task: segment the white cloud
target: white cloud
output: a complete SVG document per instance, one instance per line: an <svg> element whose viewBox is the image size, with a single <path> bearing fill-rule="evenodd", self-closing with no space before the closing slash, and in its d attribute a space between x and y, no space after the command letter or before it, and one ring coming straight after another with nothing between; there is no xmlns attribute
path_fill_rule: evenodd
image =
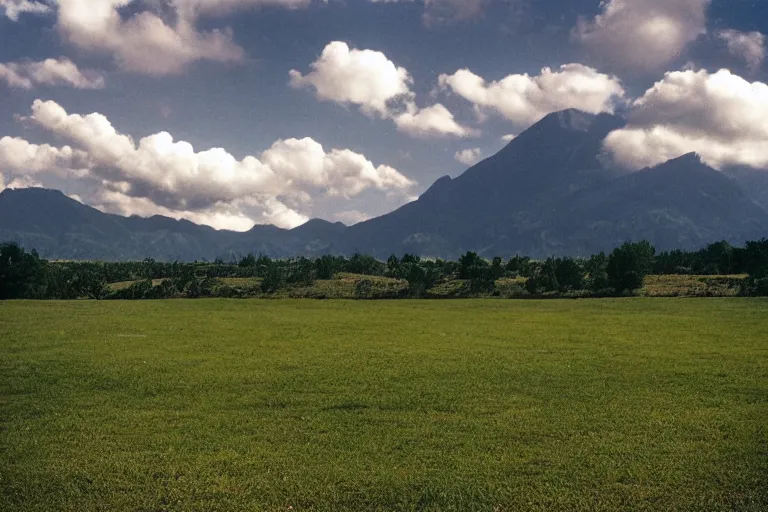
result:
<svg viewBox="0 0 768 512"><path fill-rule="evenodd" d="M292 227L306 220L313 195L351 198L368 189L409 197L413 182L391 167L384 165L376 166L362 155L345 149L326 150L312 138L280 140L258 157L248 156L239 161L221 147L197 153L189 143L174 140L168 132L162 132L146 137L135 143L129 136L119 133L104 115L96 113L85 116L69 114L56 102L35 100L30 118L25 118L59 138L69 141L76 148L29 144L26 140L6 137L0 140L0 170L17 176L28 175L42 176L47 170L96 181L102 185L102 195L93 199L110 211L121 213L155 213L194 220L205 218L207 223L220 227L242 228L247 222L271 222L283 227Z"/></svg>
<svg viewBox="0 0 768 512"><path fill-rule="evenodd" d="M730 29L718 31L718 37L725 42L730 53L734 56L744 60L747 64L750 70L755 71L760 68L765 58L765 36L761 33L756 31L747 33Z"/></svg>
<svg viewBox="0 0 768 512"><path fill-rule="evenodd" d="M0 63L0 81L4 81L8 86L29 89L37 85L53 86L58 85L68 86L80 89L99 89L104 87L105 83L103 76L96 72L90 71L83 72L69 59L63 57L58 59L50 58L40 62L22 62Z"/></svg>
<svg viewBox="0 0 768 512"><path fill-rule="evenodd" d="M501 80L488 83L481 77L464 68L451 75L440 75L439 86L443 89L449 89L474 104L476 108L494 110L521 127L529 126L549 113L570 108L574 108L592 113L613 112L617 101L625 96L625 92L618 77L600 73L594 69L580 64L566 64L555 70L545 67L537 77L526 74L510 75Z"/></svg>
<svg viewBox="0 0 768 512"><path fill-rule="evenodd" d="M472 166L479 162L482 158L482 150L478 148L473 148L456 152L454 158L459 162L468 166Z"/></svg>
<svg viewBox="0 0 768 512"><path fill-rule="evenodd" d="M29 175L46 172L51 172L66 176L81 173L90 166L88 155L84 151L75 150L68 146L57 148L46 144L40 145L32 144L21 138L7 136L0 138L0 168L5 170L15 175Z"/></svg>
<svg viewBox="0 0 768 512"><path fill-rule="evenodd" d="M233 41L232 33L230 29L201 31L196 27L198 16L224 14L234 9L252 6L277 6L296 8L308 5L311 0L163 0L162 6L172 8L174 22L167 22L162 16L151 10L143 10L126 19L121 16L119 9L128 5L139 5L138 0L59 0L57 28L65 39L80 49L113 56L122 69L152 75L159 75L179 73L190 63L201 60L209 60L223 62L236 62L243 59L245 51Z"/></svg>
<svg viewBox="0 0 768 512"><path fill-rule="evenodd" d="M133 197L116 190L102 189L97 191L91 196L87 197L86 203L91 205L102 211L125 216L136 215L144 217L159 215L179 220L184 219L199 224L206 225L219 229L226 229L236 231L246 231L254 227L254 222L271 224L282 227L290 228L306 222L308 218L289 208L279 201L266 201L262 204L255 202L251 203L259 211L253 216L247 215L244 211L250 205L240 200L232 203L220 202L196 211L171 209L157 204L147 198L141 197Z"/></svg>
<svg viewBox="0 0 768 512"><path fill-rule="evenodd" d="M518 136L514 134L507 134L501 137L501 141L506 144L510 143L513 140Z"/></svg>
<svg viewBox="0 0 768 512"><path fill-rule="evenodd" d="M410 103L406 111L393 117L398 130L414 137L448 136L469 137L477 135L477 131L466 127L458 123L451 112L441 104L437 104L421 109Z"/></svg>
<svg viewBox="0 0 768 512"><path fill-rule="evenodd" d="M628 125L624 128L613 132L606 138L605 148L620 164L635 169L655 165L691 152L697 152L705 163L716 168L732 165L741 165L768 169L768 85L760 82L751 83L725 69L712 74L704 70L698 71L688 70L668 73L642 96L633 103Z"/></svg>
<svg viewBox="0 0 768 512"><path fill-rule="evenodd" d="M311 64L312 71L305 76L296 70L290 70L290 85L295 88L310 87L314 88L319 99L344 104L352 104L360 107L362 111L368 115L377 114L386 118L389 114L391 102L414 96L409 87L413 81L407 70L397 66L382 53L377 51L352 49L344 42L334 41L326 46L318 60Z"/></svg>
<svg viewBox="0 0 768 512"><path fill-rule="evenodd" d="M18 21L19 15L24 13L43 14L47 13L51 11L51 7L44 2L31 0L0 0L0 8L3 8L5 15L10 19L14 21Z"/></svg>
<svg viewBox="0 0 768 512"><path fill-rule="evenodd" d="M657 69L679 57L687 45L706 33L706 10L712 0L603 0L602 5L602 12L590 21L581 19L573 33L574 37L614 66L624 69Z"/></svg>
<svg viewBox="0 0 768 512"><path fill-rule="evenodd" d="M400 131L416 137L437 136L469 136L475 132L457 123L452 114L442 103L419 109L414 100L415 95L411 90L413 79L406 69L398 66L380 51L351 49L347 43L336 41L328 44L318 59L311 64L312 71L305 75L296 70L290 70L290 86L296 88L313 88L318 99L345 105L356 105L364 114L393 120Z"/></svg>

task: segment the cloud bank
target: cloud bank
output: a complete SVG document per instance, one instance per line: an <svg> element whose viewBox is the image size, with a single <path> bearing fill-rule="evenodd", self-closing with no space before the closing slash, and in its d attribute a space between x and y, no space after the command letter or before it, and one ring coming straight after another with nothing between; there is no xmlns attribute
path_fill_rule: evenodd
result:
<svg viewBox="0 0 768 512"><path fill-rule="evenodd" d="M196 221L222 228L248 229L255 223L270 223L283 227L294 227L307 220L313 197L318 195L348 199L370 189L409 198L409 190L415 183L390 166L376 166L363 155L346 149L325 150L322 145L310 138L278 140L258 157L248 156L240 161L220 147L197 153L188 142L174 140L168 132L162 132L143 138L137 143L130 137L117 131L106 117L97 113L87 115L69 114L56 102L35 100L27 120L73 145L60 147L32 144L20 138L4 137L0 140L0 171L8 176L44 178L47 172L72 178L87 179L99 184L99 190L88 202L118 213L159 214Z"/></svg>
<svg viewBox="0 0 768 512"><path fill-rule="evenodd" d="M768 169L768 85L761 82L751 83L727 70L715 72L688 70L668 73L642 96L633 102L628 125L610 134L605 141L605 148L619 163L633 170L655 165L691 152L697 152L704 162L718 170L733 164Z"/></svg>

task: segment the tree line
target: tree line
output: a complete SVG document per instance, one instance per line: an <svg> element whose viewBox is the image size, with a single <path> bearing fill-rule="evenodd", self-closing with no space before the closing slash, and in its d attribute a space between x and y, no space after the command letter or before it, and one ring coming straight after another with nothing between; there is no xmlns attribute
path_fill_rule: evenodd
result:
<svg viewBox="0 0 768 512"><path fill-rule="evenodd" d="M401 280L408 285L395 295L416 298L425 296L429 290L447 281L461 281L469 295L482 296L493 294L498 282L504 279L519 279L529 296L568 294L583 292L582 296L605 296L629 294L643 286L644 278L649 274L731 275L748 274L741 293L745 295L768 295L768 240L748 241L743 248L723 242L711 244L699 251L674 250L658 253L648 241L625 243L608 254L600 253L587 258L554 257L542 260L521 256L486 259L474 252L468 252L455 261L422 258L416 255L392 256L385 262L360 253L350 257L328 255L314 259L305 258L273 259L264 255L249 254L236 261L203 263L160 262L149 259L139 262L66 262L48 261L14 243L0 243L0 299L156 299L173 297L239 296L234 289L220 284L220 278L258 278L260 293L273 294L290 287L310 287L318 280L330 280L341 273ZM356 297L370 297L371 281L364 279L357 284ZM125 286L109 286L125 282Z"/></svg>

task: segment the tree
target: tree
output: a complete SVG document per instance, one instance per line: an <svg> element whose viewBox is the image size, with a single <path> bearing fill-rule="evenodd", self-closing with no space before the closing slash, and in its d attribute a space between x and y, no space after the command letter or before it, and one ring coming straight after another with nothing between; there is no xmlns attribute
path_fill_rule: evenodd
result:
<svg viewBox="0 0 768 512"><path fill-rule="evenodd" d="M296 259L292 259L287 262L288 266L288 274L286 278L286 284L297 284L303 286L311 286L314 284L316 275L312 261L304 257L301 257Z"/></svg>
<svg viewBox="0 0 768 512"><path fill-rule="evenodd" d="M585 284L587 289L593 292L599 292L610 288L610 283L607 272L608 257L602 252L592 256L584 262L584 268L586 275L586 280Z"/></svg>
<svg viewBox="0 0 768 512"><path fill-rule="evenodd" d="M249 253L249 254L241 259L237 265L241 268L257 267L257 260L253 253Z"/></svg>
<svg viewBox="0 0 768 512"><path fill-rule="evenodd" d="M285 285L285 276L282 268L276 263L272 263L268 268L262 280L261 286L262 292L271 294L276 292Z"/></svg>
<svg viewBox="0 0 768 512"><path fill-rule="evenodd" d="M556 281L558 290L561 292L580 290L584 288L585 280L585 271L580 261L568 257L560 259L555 259L555 265L554 274Z"/></svg>
<svg viewBox="0 0 768 512"><path fill-rule="evenodd" d="M375 258L357 253L347 262L347 272L355 274L370 275L374 276L383 275L386 268L384 264L376 260Z"/></svg>
<svg viewBox="0 0 768 512"><path fill-rule="evenodd" d="M402 264L400 274L408 283L408 292L411 297L420 298L428 289L433 287L437 281L438 275L434 268L425 266L417 262L413 261Z"/></svg>
<svg viewBox="0 0 768 512"><path fill-rule="evenodd" d="M530 266L531 260L529 257L523 257L516 255L507 262L506 267L506 271L513 276L516 277L518 276L529 277L527 274Z"/></svg>
<svg viewBox="0 0 768 512"><path fill-rule="evenodd" d="M647 240L636 243L627 242L613 251L609 257L607 268L607 273L610 286L618 292L637 290L643 286L644 279L653 268L655 249Z"/></svg>
<svg viewBox="0 0 768 512"><path fill-rule="evenodd" d="M459 269L458 267L459 279L469 280L469 288L471 293L484 293L492 291L494 287L495 281L490 264L474 252L468 252L459 258Z"/></svg>
<svg viewBox="0 0 768 512"><path fill-rule="evenodd" d="M343 257L335 257L328 254L317 259L314 264L317 278L323 280L332 280L335 274L343 269L346 263L346 259Z"/></svg>
<svg viewBox="0 0 768 512"><path fill-rule="evenodd" d="M400 262L396 255L392 254L387 260L386 269L386 274L387 276L396 278L400 276Z"/></svg>
<svg viewBox="0 0 768 512"><path fill-rule="evenodd" d="M760 241L751 241L747 242L744 252L744 256L746 264L746 269L749 275L749 285L751 289L751 293L760 296L768 296L768 239L764 239Z"/></svg>
<svg viewBox="0 0 768 512"><path fill-rule="evenodd" d="M0 299L35 298L40 291L39 289L42 284L42 271L45 263L34 250L29 253L15 243L2 243L0 247Z"/></svg>
<svg viewBox="0 0 768 512"><path fill-rule="evenodd" d="M497 280L503 277L505 273L505 269L503 265L503 261L501 257L494 257L491 263L490 270L491 268L491 274L494 280Z"/></svg>

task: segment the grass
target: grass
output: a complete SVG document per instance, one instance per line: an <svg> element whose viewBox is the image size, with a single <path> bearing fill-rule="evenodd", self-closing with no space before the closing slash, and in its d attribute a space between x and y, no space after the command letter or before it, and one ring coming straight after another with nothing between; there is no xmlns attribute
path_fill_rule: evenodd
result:
<svg viewBox="0 0 768 512"><path fill-rule="evenodd" d="M574 511L601 510L759 511L768 509L768 301L753 299L672 300L660 299L594 300L584 301L270 301L0 302L0 510L27 511L185 511L390 510Z"/></svg>

